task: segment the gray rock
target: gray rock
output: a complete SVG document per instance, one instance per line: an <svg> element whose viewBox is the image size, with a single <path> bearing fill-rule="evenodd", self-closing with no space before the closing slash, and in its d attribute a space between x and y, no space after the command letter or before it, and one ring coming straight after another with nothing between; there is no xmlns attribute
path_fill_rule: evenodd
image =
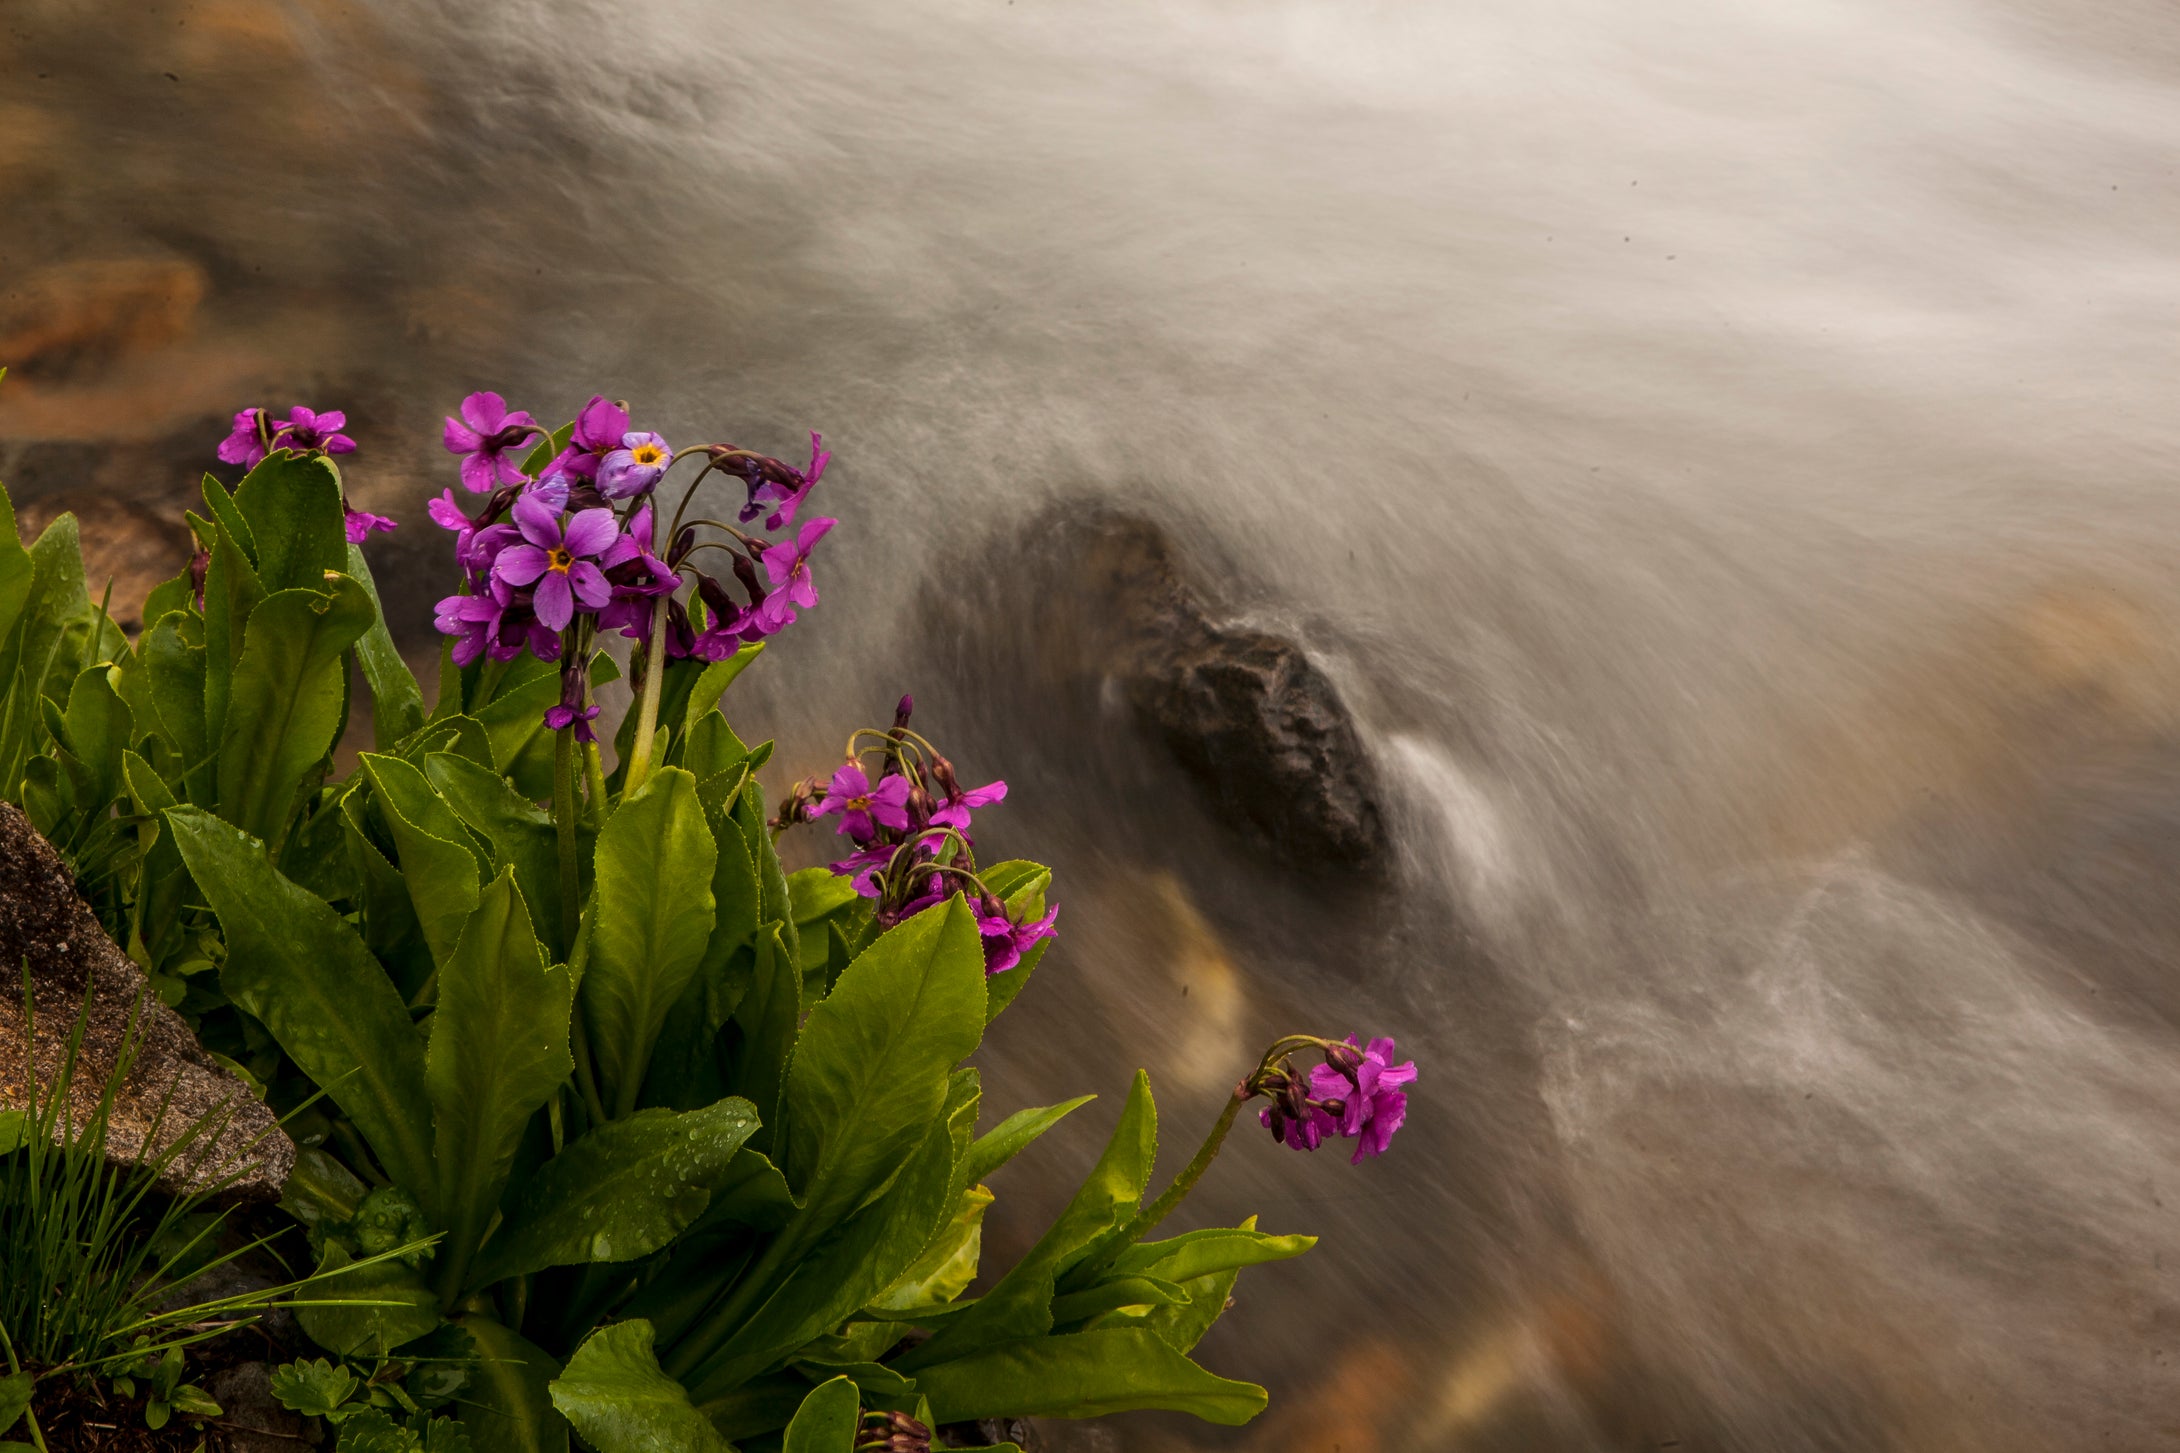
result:
<svg viewBox="0 0 2180 1453"><path fill-rule="evenodd" d="M222 1448L227 1453L295 1453L299 1449L318 1445L312 1425L277 1402L270 1387L270 1371L266 1363L253 1361L237 1364L217 1372L205 1388L222 1409Z"/></svg>
<svg viewBox="0 0 2180 1453"><path fill-rule="evenodd" d="M0 1109L23 1109L31 1102L33 1086L53 1085L88 993L90 1008L69 1094L78 1125L96 1105L136 1022L135 1055L111 1114L107 1135L108 1156L132 1163L149 1163L178 1143L200 1122L208 1126L168 1162L159 1179L164 1190L214 1190L226 1201L277 1199L294 1162L294 1148L269 1109L205 1054L182 1019L153 996L142 972L104 933L57 853L14 806L0 802L0 962L12 971L0 989ZM29 1043L19 974L27 963L35 1012L35 1042Z"/></svg>
<svg viewBox="0 0 2180 1453"><path fill-rule="evenodd" d="M1136 719L1204 789L1221 818L1264 841L1281 860L1300 865L1364 871L1382 862L1388 846L1380 783L1340 693L1300 644L1279 635L1227 621L1186 576L1163 529L1130 515L1075 512L1038 528L1052 544L1050 560L1063 594L1088 603L1081 626L1090 657L1118 683Z"/></svg>

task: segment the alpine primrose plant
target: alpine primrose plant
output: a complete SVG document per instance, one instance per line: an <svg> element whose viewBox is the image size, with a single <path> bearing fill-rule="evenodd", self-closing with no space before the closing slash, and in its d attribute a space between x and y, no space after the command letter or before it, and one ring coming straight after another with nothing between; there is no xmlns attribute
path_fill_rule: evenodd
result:
<svg viewBox="0 0 2180 1453"><path fill-rule="evenodd" d="M67 853L101 916L204 1039L292 1112L301 1150L284 1204L305 1225L328 1292L361 1304L301 1318L330 1359L291 1366L281 1383L313 1407L356 1408L352 1388L373 1388L372 1434L436 1449L451 1413L475 1451L593 1449L916 1450L977 1419L1164 1408L1240 1424L1264 1406L1263 1390L1208 1373L1187 1356L1225 1307L1239 1270L1312 1245L1244 1224L1146 1240L1204 1174L1246 1102L1288 1146L1354 1139L1357 1160L1386 1149L1415 1073L1388 1041L1285 1037L1241 1080L1196 1156L1149 1205L1157 1110L1140 1072L1092 1172L1035 1246L973 1297L992 1175L1085 1100L1017 1111L979 1136L980 1077L963 1063L1029 979L1057 930L1046 868L979 857L975 814L1006 799L1003 781L970 786L899 702L890 725L854 731L838 768L793 784L771 815L759 777L773 749L740 740L718 704L739 673L819 599L813 561L836 522L810 507L830 458L815 433L806 467L722 443L676 448L601 396L556 431L480 392L444 424L460 478L427 511L449 533L457 587L436 606L444 645L430 709L383 625L357 525L334 458L351 452L340 413L243 411L219 454L247 472L233 488L207 477L192 569L152 591L132 643L89 601L66 515L25 551L0 495L0 776ZM625 637L634 699L607 744L595 691L621 670L603 645ZM336 777L353 672L371 696L370 749ZM775 840L830 827L831 865L786 873ZM699 513L699 485L716 473L744 488L734 520Z"/></svg>

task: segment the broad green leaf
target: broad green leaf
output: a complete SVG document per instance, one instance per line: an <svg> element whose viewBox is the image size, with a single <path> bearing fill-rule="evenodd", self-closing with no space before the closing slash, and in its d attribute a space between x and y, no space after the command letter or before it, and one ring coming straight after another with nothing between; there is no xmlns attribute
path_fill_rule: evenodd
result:
<svg viewBox="0 0 2180 1453"><path fill-rule="evenodd" d="M163 617L145 635L140 655L160 727L188 772L184 781L200 791L210 791L212 773L204 769L210 753L205 724L206 649L203 643L203 621L179 610Z"/></svg>
<svg viewBox="0 0 2180 1453"><path fill-rule="evenodd" d="M739 1153L713 1195L711 1203L700 1223L705 1226L732 1224L766 1231L778 1229L790 1219L798 1206L783 1177L764 1155L746 1146Z"/></svg>
<svg viewBox="0 0 2180 1453"><path fill-rule="evenodd" d="M421 770L400 758L366 753L359 758L393 840L402 877L435 964L443 969L478 902L481 856L453 809L437 793Z"/></svg>
<svg viewBox="0 0 2180 1453"><path fill-rule="evenodd" d="M778 1140L787 1069L797 1037L801 1004L801 976L782 940L782 925L767 922L758 933L752 975L732 1014L742 1033L742 1047L731 1083L736 1092L749 1098L766 1118L766 1128L758 1143L777 1160L780 1155Z"/></svg>
<svg viewBox="0 0 2180 1453"><path fill-rule="evenodd" d="M247 473L234 492L233 506L248 525L248 542L260 582L269 594L296 588L324 590L326 575L345 571L350 547L346 539L341 485L336 467L326 457L276 450ZM213 491L207 491L208 504L214 501Z"/></svg>
<svg viewBox="0 0 2180 1453"><path fill-rule="evenodd" d="M1241 1228L1209 1228L1158 1242L1137 1244L1116 1255L1107 1273L1112 1276L1146 1275L1172 1282L1184 1282L1239 1268L1298 1256L1316 1244L1316 1237L1305 1235L1273 1236L1253 1230L1254 1218Z"/></svg>
<svg viewBox="0 0 2180 1453"><path fill-rule="evenodd" d="M957 1178L964 1185L973 1185L986 1179L1076 1109L1094 1100L1096 1096L1085 1096L1051 1106L1032 1108L1017 1112L972 1143Z"/></svg>
<svg viewBox="0 0 2180 1453"><path fill-rule="evenodd" d="M732 1448L691 1401L685 1389L661 1370L653 1350L653 1327L644 1320L631 1320L608 1326L587 1339L549 1389L554 1403L580 1435L600 1453L732 1453Z"/></svg>
<svg viewBox="0 0 2180 1453"><path fill-rule="evenodd" d="M767 821L766 803L762 786L752 776L733 802L732 815L744 834L745 846L757 873L760 892L758 922L777 921L782 924L782 937L791 962L800 963L799 935L792 918L792 902ZM759 758L770 749L762 748L751 756L750 766L752 773L762 764Z"/></svg>
<svg viewBox="0 0 2180 1453"><path fill-rule="evenodd" d="M858 901L858 896L850 879L833 874L828 868L819 867L800 870L787 876L794 923L805 932L831 914Z"/></svg>
<svg viewBox="0 0 2180 1453"><path fill-rule="evenodd" d="M411 901L407 884L380 844L380 833L371 823L372 796L359 781L340 798L339 807L344 823L344 839L363 911L362 924L367 947L384 965L405 1004L415 998L436 967Z"/></svg>
<svg viewBox="0 0 2180 1453"><path fill-rule="evenodd" d="M436 1328L442 1320L438 1301L417 1271L395 1257L347 1270L352 1257L338 1242L327 1242L319 1267L319 1276L310 1283L309 1300L353 1299L378 1305L298 1306L294 1311L304 1330L320 1347L340 1355L381 1355Z"/></svg>
<svg viewBox="0 0 2180 1453"><path fill-rule="evenodd" d="M568 1038L573 989L566 966L546 967L511 871L504 871L485 888L453 952L442 968L427 1060L427 1084L433 1106L438 1175L435 1211L447 1234L440 1250L444 1289L460 1291L461 1271L494 1214L528 1120L574 1071Z"/></svg>
<svg viewBox="0 0 2180 1453"><path fill-rule="evenodd" d="M884 1189L812 1242L793 1238L810 1227L807 1211L790 1224L768 1277L760 1270L750 1273L761 1299L737 1327L724 1312L678 1346L669 1365L677 1374L688 1371L691 1390L701 1401L723 1393L840 1324L900 1275L928 1242L951 1208L952 1145L943 1120L932 1120L915 1150Z"/></svg>
<svg viewBox="0 0 2180 1453"><path fill-rule="evenodd" d="M742 646L733 657L706 665L691 686L682 718L682 737L686 740L701 720L717 707L723 694L732 683L765 649L763 642Z"/></svg>
<svg viewBox="0 0 2180 1453"><path fill-rule="evenodd" d="M33 567L32 584L19 609L13 630L0 643L0 701L0 784L15 783L27 759L45 749L43 716L48 685L57 675L71 679L82 662L62 660L69 624L80 620L88 607L74 515L64 513L47 526L28 552Z"/></svg>
<svg viewBox="0 0 2180 1453"><path fill-rule="evenodd" d="M101 815L121 791L122 755L133 738L131 714L113 687L113 667L98 664L79 673L70 690L65 716L66 739L71 761L78 810Z"/></svg>
<svg viewBox="0 0 2180 1453"><path fill-rule="evenodd" d="M458 1404L461 1425L469 1432L474 1453L568 1453L569 1427L553 1405L548 1387L562 1369L549 1355L499 1323L472 1316L459 1323L475 1339L477 1360L469 1367L469 1384Z"/></svg>
<svg viewBox="0 0 2180 1453"><path fill-rule="evenodd" d="M229 708L231 677L244 645L248 619L267 592L255 568L252 548L247 542L247 527L218 481L206 475L204 486L207 503L212 508L214 528L203 596L204 643L207 650L205 716L208 741L215 749L222 736Z"/></svg>
<svg viewBox="0 0 2180 1453"><path fill-rule="evenodd" d="M740 826L733 814L733 805L747 779L746 768L722 789L719 775L700 784L699 797L705 806L705 822L713 837L716 854L712 885L715 913L703 960L705 971L725 979L738 950L752 943L762 918L762 892L756 868ZM730 987L728 996L739 999L740 985Z"/></svg>
<svg viewBox="0 0 2180 1453"><path fill-rule="evenodd" d="M282 877L265 858L261 844L198 808L170 810L166 820L194 879L218 917L229 947L220 982L231 1000L265 1024L287 1055L347 1113L397 1184L428 1187L434 1179L424 1052L403 1001L353 929L319 898Z"/></svg>
<svg viewBox="0 0 2180 1453"><path fill-rule="evenodd" d="M255 572L260 558L252 531L247 519L238 508L231 492L212 474L201 475L200 492L212 521L225 532L242 553Z"/></svg>
<svg viewBox="0 0 2180 1453"><path fill-rule="evenodd" d="M34 1392L34 1379L29 1371L20 1371L0 1379L0 1432L9 1431L29 1406Z"/></svg>
<svg viewBox="0 0 2180 1453"><path fill-rule="evenodd" d="M580 990L581 1005L605 1093L619 1115L637 1105L649 1056L669 1009L677 1002L703 957L712 926L715 849L689 772L664 767L621 803L599 835L595 851L594 928Z"/></svg>
<svg viewBox="0 0 2180 1453"><path fill-rule="evenodd" d="M361 1384L355 1374L344 1366L338 1366L323 1358L308 1361L300 1360L273 1369L269 1378L270 1392L281 1405L306 1417L322 1417L337 1410Z"/></svg>
<svg viewBox="0 0 2180 1453"><path fill-rule="evenodd" d="M1153 1308L1187 1304L1189 1294L1175 1284L1151 1277L1130 1276L1104 1280L1085 1290L1056 1297L1051 1306L1054 1325L1081 1324L1106 1313L1126 1308Z"/></svg>
<svg viewBox="0 0 2180 1453"><path fill-rule="evenodd" d="M1110 1329L1011 1343L920 1370L916 1375L920 1392L929 1400L935 1422L948 1423L991 1417L1090 1417L1140 1409L1161 1409L1192 1414L1211 1423L1233 1426L1246 1423L1264 1409L1266 1396L1262 1388L1217 1377L1194 1364L1149 1330Z"/></svg>
<svg viewBox="0 0 2180 1453"><path fill-rule="evenodd" d="M373 697L374 746L384 752L423 726L426 715L420 687L394 643L386 621L383 606L361 547L347 544L345 572L368 594L374 610L374 621L358 641L355 654Z"/></svg>
<svg viewBox="0 0 2180 1453"><path fill-rule="evenodd" d="M931 1340L899 1359L901 1370L921 1375L918 1369L1001 1343L1040 1336L1053 1327L1051 1308L1059 1277L1081 1256L1132 1218L1142 1199L1155 1156L1156 1114L1146 1073L1138 1072L1116 1129L1097 1165L1057 1220L1029 1253L968 1311L939 1328Z"/></svg>
<svg viewBox="0 0 2180 1453"><path fill-rule="evenodd" d="M424 774L462 823L486 845L496 869L512 869L526 904L555 904L558 893L557 843L550 815L515 792L505 778L456 753L433 752L422 759ZM550 922L534 924L555 961L564 959L571 946L557 943L558 913L546 915Z"/></svg>
<svg viewBox="0 0 2180 1453"><path fill-rule="evenodd" d="M31 593L34 574L34 568L29 552L22 546L12 503L4 487L0 487L0 641L4 641L13 630Z"/></svg>
<svg viewBox="0 0 2180 1453"><path fill-rule="evenodd" d="M698 1218L757 1123L754 1108L745 1100L729 1099L704 1109L683 1113L649 1109L603 1125L567 1145L521 1188L517 1203L480 1256L472 1280L479 1285L557 1265L631 1260L661 1248Z"/></svg>
<svg viewBox="0 0 2180 1453"><path fill-rule="evenodd" d="M852 1453L860 1415L860 1391L856 1383L845 1375L818 1384L805 1399L786 1429L781 1453Z"/></svg>
<svg viewBox="0 0 2180 1453"><path fill-rule="evenodd" d="M1190 1299L1186 1304L1159 1307L1139 1317L1138 1323L1184 1354L1192 1350L1225 1310L1241 1266L1235 1265L1177 1283ZM1132 1248L1123 1257L1163 1246L1169 1248L1190 1238L1180 1236L1167 1242ZM1264 1237L1266 1243L1314 1242L1314 1237ZM1252 1215L1237 1228L1242 1235L1255 1235L1256 1218ZM1222 1228L1215 1228L1205 1236L1210 1239L1235 1234Z"/></svg>
<svg viewBox="0 0 2180 1453"><path fill-rule="evenodd" d="M336 575L322 590L294 589L267 595L250 616L243 652L232 673L228 709L218 751L218 787L221 816L277 850L304 776L328 757L345 723L347 678L344 655L375 616L369 599L355 582Z"/></svg>
<svg viewBox="0 0 2180 1453"><path fill-rule="evenodd" d="M880 1310L904 1312L952 1302L968 1288L977 1273L981 1249L981 1228L984 1215L994 1198L990 1190L974 1184L960 1194L955 1215L917 1260L870 1304Z"/></svg>
<svg viewBox="0 0 2180 1453"><path fill-rule="evenodd" d="M984 983L981 948L972 911L958 894L945 905L920 913L881 938L843 972L832 993L808 1016L787 1073L786 1140L779 1163L791 1186L797 1186L812 1226L830 1225L881 1187L897 1170L946 1102L950 1071L975 1050L980 1037Z"/></svg>

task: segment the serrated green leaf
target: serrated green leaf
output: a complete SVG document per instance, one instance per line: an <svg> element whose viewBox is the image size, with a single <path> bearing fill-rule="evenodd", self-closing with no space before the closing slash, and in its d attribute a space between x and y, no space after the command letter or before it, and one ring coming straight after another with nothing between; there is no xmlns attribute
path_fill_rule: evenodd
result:
<svg viewBox="0 0 2180 1453"><path fill-rule="evenodd" d="M1019 1263L967 1312L948 1321L931 1339L899 1360L902 1370L920 1375L920 1368L1016 1339L1041 1336L1053 1326L1052 1305L1060 1276L1100 1241L1123 1226L1138 1209L1155 1159L1156 1115L1147 1076L1139 1070L1115 1131L1096 1166L1051 1228Z"/></svg>
<svg viewBox="0 0 2180 1453"><path fill-rule="evenodd" d="M384 752L422 727L426 714L419 684L395 645L385 618L384 607L361 547L351 544L347 546L345 573L357 582L370 598L375 618L356 645L357 659L373 698L374 747Z"/></svg>
<svg viewBox="0 0 2180 1453"><path fill-rule="evenodd" d="M360 1380L348 1369L321 1358L310 1361L299 1360L274 1368L270 1375L270 1392L282 1406L305 1417L324 1417L343 1405L360 1385Z"/></svg>
<svg viewBox="0 0 2180 1453"><path fill-rule="evenodd" d="M247 473L234 492L233 508L247 524L246 542L259 578L268 594L296 588L323 590L326 575L344 571L348 558L341 485L336 467L326 457L275 450ZM214 492L207 490L207 502L217 508Z"/></svg>
<svg viewBox="0 0 2180 1453"><path fill-rule="evenodd" d="M1075 1110L1095 1099L1093 1094L1050 1106L1025 1109L1012 1115L974 1142L969 1149L959 1173L961 1184L973 1185L986 1179Z"/></svg>
<svg viewBox="0 0 2180 1453"><path fill-rule="evenodd" d="M556 833L549 814L516 793L505 778L467 758L452 753L434 752L421 759L425 776L465 826L486 844L494 869L512 869L527 905L551 904L558 900ZM564 960L571 945L558 944L558 913L546 915L548 922L533 924L555 961Z"/></svg>
<svg viewBox="0 0 2180 1453"><path fill-rule="evenodd" d="M0 1433L10 1430L30 1404L35 1386L33 1376L28 1371L20 1371L0 1378Z"/></svg>
<svg viewBox="0 0 2180 1453"><path fill-rule="evenodd" d="M703 957L712 926L715 847L698 801L694 777L680 768L662 768L622 802L600 833L595 850L594 926L579 996L604 1093L616 1114L627 1114L639 1101L645 1069L668 1011L680 997Z"/></svg>
<svg viewBox="0 0 2180 1453"><path fill-rule="evenodd" d="M859 1387L850 1377L840 1376L821 1383L810 1392L787 1426L781 1453L852 1453L861 1409Z"/></svg>
<svg viewBox="0 0 2180 1453"><path fill-rule="evenodd" d="M751 1282L747 1320L734 1327L724 1315L674 1351L673 1370L695 1372L691 1387L701 1397L716 1396L829 1328L888 1286L915 1259L953 1208L954 1114L975 1092L974 1076L955 1077L952 1069L975 1049L981 1028L982 956L972 912L959 895L888 932L844 971L833 993L813 1011L801 1032L787 1073L782 1169L803 1205L767 1256L768 1275Z"/></svg>
<svg viewBox="0 0 2180 1453"><path fill-rule="evenodd" d="M402 1000L354 930L320 899L281 876L266 860L261 845L200 809L180 806L165 817L190 872L220 921L229 949L220 980L230 999L264 1023L289 1057L347 1113L397 1183L427 1187L433 1175L423 1049Z"/></svg>
<svg viewBox="0 0 2180 1453"><path fill-rule="evenodd" d="M318 589L290 589L267 595L250 615L243 650L233 670L218 751L217 781L221 816L278 851L303 778L329 756L345 724L347 679L344 655L376 616L369 600L355 582L338 575Z"/></svg>
<svg viewBox="0 0 2180 1453"><path fill-rule="evenodd" d="M448 1235L440 1250L442 1291L463 1291L463 1272L498 1206L528 1120L574 1071L568 1036L574 989L566 966L546 967L511 871L504 871L485 888L441 974L427 1065L439 1173L435 1210Z"/></svg>
<svg viewBox="0 0 2180 1453"><path fill-rule="evenodd" d="M443 969L478 902L480 873L483 857L456 814L417 767L396 757L365 753L359 759L394 842L399 869L433 961Z"/></svg>
<svg viewBox="0 0 2180 1453"><path fill-rule="evenodd" d="M1188 1413L1213 1423L1232 1426L1246 1423L1264 1409L1267 1397L1260 1387L1217 1377L1193 1363L1153 1333L1139 1329L1107 1329L1006 1344L920 1370L916 1375L920 1392L929 1400L935 1421L947 1423L990 1417L1088 1417L1141 1409L1158 1409Z"/></svg>
<svg viewBox="0 0 2180 1453"><path fill-rule="evenodd" d="M553 1401L584 1439L602 1453L732 1453L731 1447L694 1405L684 1387L664 1374L653 1351L653 1328L647 1321L633 1320L612 1325L593 1334L575 1353L563 1374L550 1385Z"/></svg>
<svg viewBox="0 0 2180 1453"><path fill-rule="evenodd" d="M1113 1276L1151 1276L1174 1282L1186 1282L1217 1273L1300 1255L1316 1244L1316 1237L1305 1235L1274 1236L1254 1231L1252 1222L1239 1228L1209 1228L1162 1241L1131 1246L1114 1258L1107 1274Z"/></svg>
<svg viewBox="0 0 2180 1453"><path fill-rule="evenodd" d="M210 753L205 724L206 655L202 619L176 611L163 616L145 635L140 654L159 725L190 775L185 780L208 793L212 775L205 767Z"/></svg>
<svg viewBox="0 0 2180 1453"><path fill-rule="evenodd" d="M460 1422L470 1435L474 1453L568 1453L569 1426L552 1404L548 1386L561 1370L558 1362L510 1329L479 1317L470 1317L460 1323L477 1341L477 1361L470 1366L470 1384L459 1406Z"/></svg>
<svg viewBox="0 0 2180 1453"><path fill-rule="evenodd" d="M297 1305L295 1315L306 1333L321 1347L340 1356L382 1356L437 1327L441 1321L440 1303L418 1272L396 1257L351 1268L352 1259L340 1243L328 1241L307 1300L353 1299L373 1305Z"/></svg>
<svg viewBox="0 0 2180 1453"><path fill-rule="evenodd" d="M954 1216L912 1265L869 1305L881 1310L903 1312L949 1303L959 1297L974 1280L980 1259L983 1216L995 1197L988 1189L974 1184L960 1193Z"/></svg>
<svg viewBox="0 0 2180 1453"><path fill-rule="evenodd" d="M697 1111L644 1110L593 1129L548 1161L523 1187L507 1219L484 1248L472 1280L479 1285L556 1265L630 1260L666 1245L705 1211L713 1188L723 1181L736 1154L757 1125L755 1110L746 1100L729 1099Z"/></svg>

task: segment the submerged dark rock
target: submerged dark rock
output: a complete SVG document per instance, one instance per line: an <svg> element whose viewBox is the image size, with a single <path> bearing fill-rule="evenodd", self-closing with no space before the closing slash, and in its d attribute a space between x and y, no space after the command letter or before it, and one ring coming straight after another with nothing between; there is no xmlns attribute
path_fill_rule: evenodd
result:
<svg viewBox="0 0 2180 1453"><path fill-rule="evenodd" d="M1134 719L1205 792L1214 813L1291 865L1360 871L1382 862L1389 847L1379 778L1336 686L1300 643L1282 635L1233 621L1189 578L1166 531L1148 520L1116 513L1071 511L1033 526L1031 535L1044 541L1039 579L1047 602L1067 602L1067 615L1043 623L1042 643L1117 686Z"/></svg>
<svg viewBox="0 0 2180 1453"><path fill-rule="evenodd" d="M139 1164L155 1163L171 1146L183 1145L161 1169L162 1189L214 1191L225 1200L269 1200L278 1197L294 1162L295 1149L269 1110L205 1053L183 1020L156 998L139 968L108 938L76 890L66 864L16 807L0 802L0 962L12 971L0 988L0 1110L27 1108L35 1085L41 1095L58 1080L68 1040L81 1016L85 1026L69 1092L77 1126L93 1110L133 1032L134 1059L118 1091L106 1134L111 1158ZM27 965L36 1020L34 1036L26 1030L21 974ZM183 1142L200 1122L205 1129Z"/></svg>

